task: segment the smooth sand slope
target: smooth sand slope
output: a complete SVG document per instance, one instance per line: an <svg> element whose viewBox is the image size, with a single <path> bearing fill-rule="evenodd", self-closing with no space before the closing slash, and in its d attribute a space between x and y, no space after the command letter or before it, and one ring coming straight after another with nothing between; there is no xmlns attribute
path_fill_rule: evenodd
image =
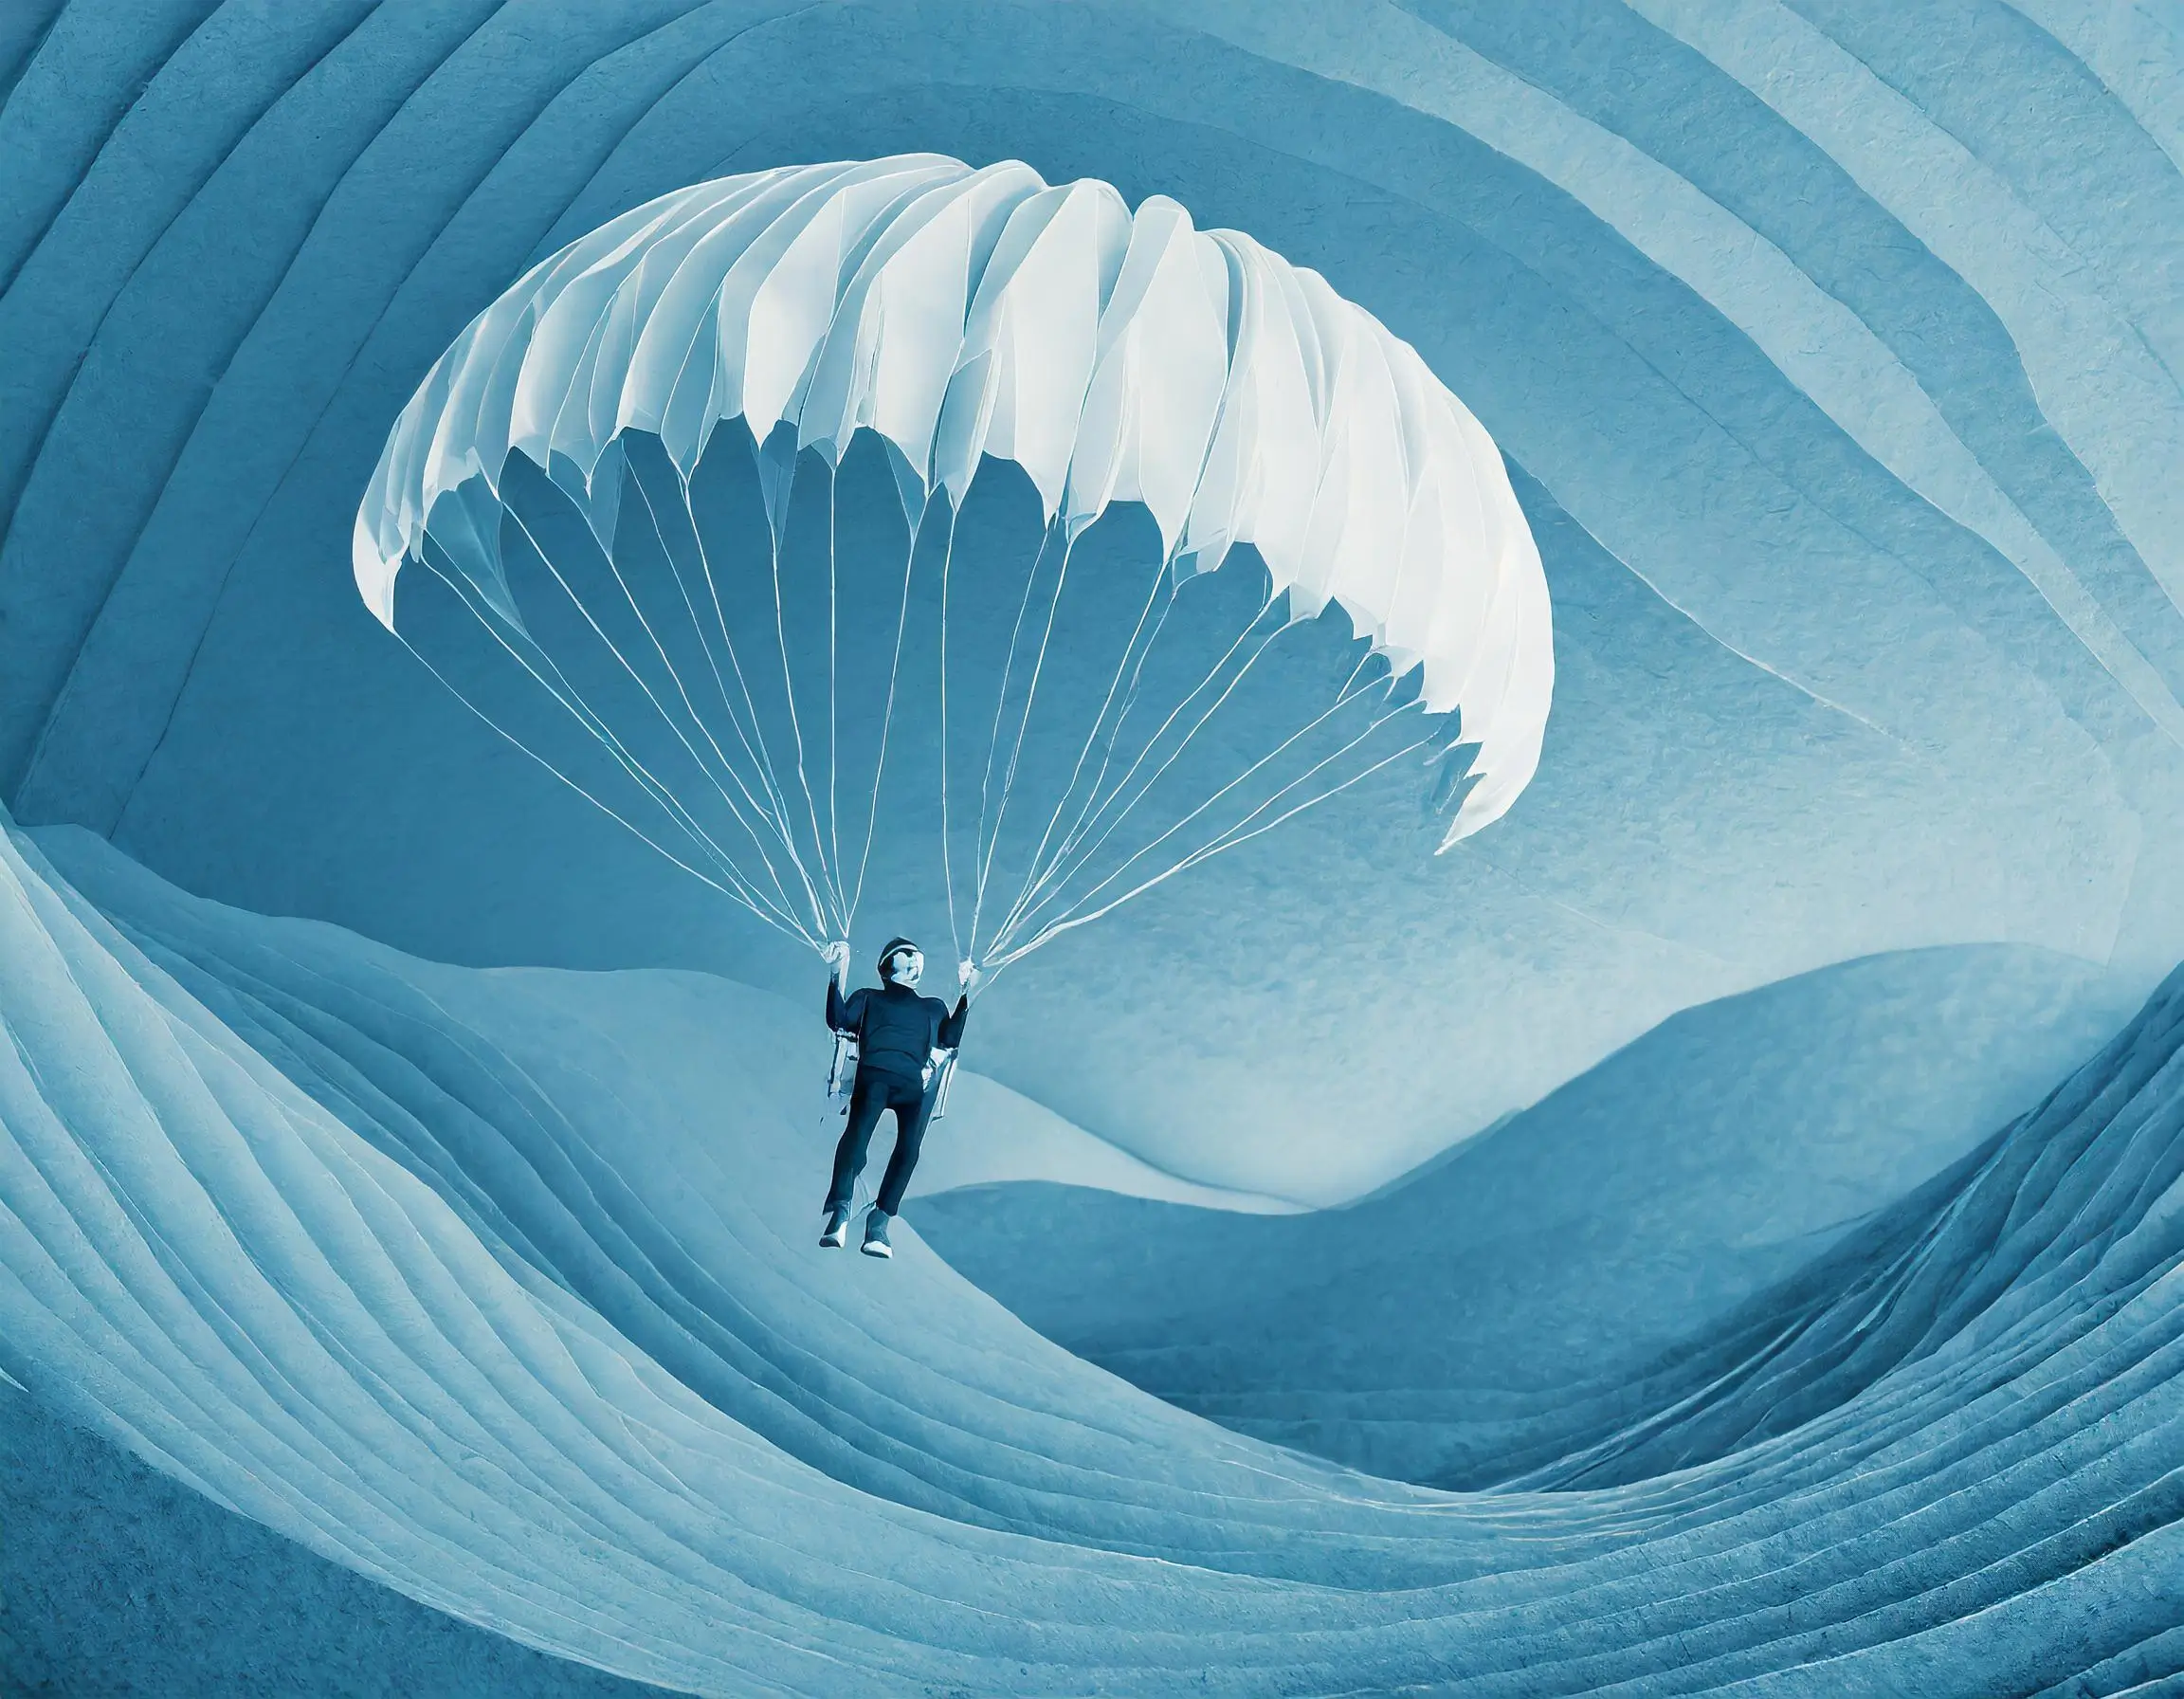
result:
<svg viewBox="0 0 2184 1699"><path fill-rule="evenodd" d="M1739 1306L1787 1303L1767 1293L1983 1142L2098 1050L2132 1012L2093 965L2029 947L1982 946L1906 952L1851 961L1683 1013L1533 1106L1394 1185L1349 1207L1280 1221L1253 1220L1049 1183L981 1186L912 1201L910 1215L951 1263L1048 1337L1166 1398L1242 1431L1403 1479L1466 1488L1504 1483L1619 1428L1629 1389L1667 1354L1710 1339Z"/></svg>

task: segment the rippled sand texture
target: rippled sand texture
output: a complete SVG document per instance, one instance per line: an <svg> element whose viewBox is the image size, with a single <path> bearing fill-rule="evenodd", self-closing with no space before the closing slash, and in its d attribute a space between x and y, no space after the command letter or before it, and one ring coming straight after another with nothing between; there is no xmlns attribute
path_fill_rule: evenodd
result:
<svg viewBox="0 0 2184 1699"><path fill-rule="evenodd" d="M1561 1463L1579 1490L1457 1495L1373 1479L1243 1438L1159 1403L1044 1342L953 1273L910 1233L886 1270L810 1245L810 1057L675 1068L703 1032L734 1031L745 994L696 976L481 973L425 965L328 928L223 911L110 864L102 915L15 838L6 853L5 1366L39 1398L230 1507L431 1606L570 1657L687 1690L899 1691L1352 1691L1462 1682L1466 1691L1692 1690L1751 1678L1764 1690L2014 1691L2136 1657L2172 1667L2184 1586L2184 1459L2177 1451L2181 987L2173 987L2048 1103L1876 1226L1858 1252L1810 1269L1766 1327L1730 1327L1634 1397L1619 1429ZM1754 1442L1685 1471L1587 1490L1587 1474L1672 1464L1728 1434Z"/></svg>

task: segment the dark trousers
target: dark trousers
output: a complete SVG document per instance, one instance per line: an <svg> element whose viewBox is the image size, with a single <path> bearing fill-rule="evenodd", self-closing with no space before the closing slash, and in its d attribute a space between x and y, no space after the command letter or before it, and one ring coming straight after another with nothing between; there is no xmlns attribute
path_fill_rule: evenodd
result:
<svg viewBox="0 0 2184 1699"><path fill-rule="evenodd" d="M929 1105L928 1094L919 1079L861 1067L856 1077L847 1112L847 1124L837 1149L828 1209L847 1211L851 1206L856 1179L864 1167L870 1141L883 1109L895 1112L897 1131L895 1147L878 1193L876 1207L890 1215L897 1214L919 1155Z"/></svg>

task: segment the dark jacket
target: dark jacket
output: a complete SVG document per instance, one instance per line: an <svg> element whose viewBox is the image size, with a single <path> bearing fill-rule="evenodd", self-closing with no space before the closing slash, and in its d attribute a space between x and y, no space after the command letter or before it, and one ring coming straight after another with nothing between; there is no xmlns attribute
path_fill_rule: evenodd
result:
<svg viewBox="0 0 2184 1699"><path fill-rule="evenodd" d="M915 1081L921 1075L933 1049L953 1050L959 1045L967 1017L967 997L960 997L952 1013L941 1000L891 982L880 988L861 988L845 998L835 978L828 977L826 1017L831 1030L854 1035L858 1039L860 1068L896 1074Z"/></svg>

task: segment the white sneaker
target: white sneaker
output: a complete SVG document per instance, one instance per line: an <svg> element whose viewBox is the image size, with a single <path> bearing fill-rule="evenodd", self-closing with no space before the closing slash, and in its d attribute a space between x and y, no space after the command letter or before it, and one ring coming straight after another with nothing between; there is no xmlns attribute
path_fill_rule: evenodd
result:
<svg viewBox="0 0 2184 1699"><path fill-rule="evenodd" d="M841 1209L829 1212L827 1224L819 1242L822 1248L839 1249L846 1245L849 1213Z"/></svg>
<svg viewBox="0 0 2184 1699"><path fill-rule="evenodd" d="M864 1254L883 1258L892 1258L892 1249L887 1237L888 1215L875 1208L867 1215L865 1233L861 1248Z"/></svg>

